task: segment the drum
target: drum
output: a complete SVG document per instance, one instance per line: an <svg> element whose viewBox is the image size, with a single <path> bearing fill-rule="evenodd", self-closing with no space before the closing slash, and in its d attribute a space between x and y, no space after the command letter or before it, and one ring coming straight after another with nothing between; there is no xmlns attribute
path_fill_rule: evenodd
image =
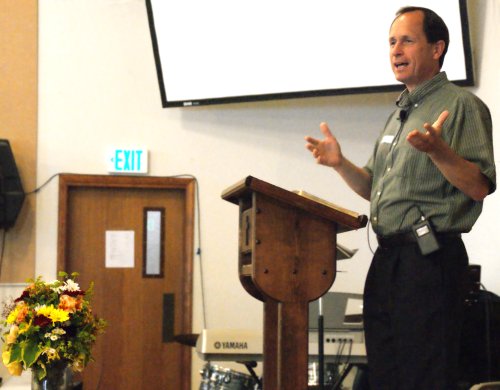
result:
<svg viewBox="0 0 500 390"><path fill-rule="evenodd" d="M207 363L200 372L202 379L199 390L254 390L257 384L256 380L251 376L230 369Z"/></svg>

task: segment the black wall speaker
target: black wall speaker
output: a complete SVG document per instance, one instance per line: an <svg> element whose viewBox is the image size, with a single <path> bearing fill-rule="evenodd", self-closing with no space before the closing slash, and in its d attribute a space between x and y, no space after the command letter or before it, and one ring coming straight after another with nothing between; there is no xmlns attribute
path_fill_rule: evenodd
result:
<svg viewBox="0 0 500 390"><path fill-rule="evenodd" d="M8 229L14 225L18 216L25 198L25 195L19 175L17 167L9 141L4 139L0 139L0 229Z"/></svg>

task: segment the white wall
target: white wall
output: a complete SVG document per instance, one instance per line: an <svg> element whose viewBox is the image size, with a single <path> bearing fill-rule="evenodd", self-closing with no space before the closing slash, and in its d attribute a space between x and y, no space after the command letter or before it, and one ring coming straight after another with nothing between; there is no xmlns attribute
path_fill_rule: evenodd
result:
<svg viewBox="0 0 500 390"><path fill-rule="evenodd" d="M192 108L162 109L145 8L144 0L45 0L40 2L38 185L57 172L106 174L106 151L111 147L141 145L150 150L151 175L163 176L188 173L196 176L200 182L203 265L208 328L262 328L262 305L248 296L239 283L237 269L238 207L221 200L220 195L225 188L249 174L291 190L302 189L362 213L368 213L368 203L351 193L333 171L316 165L305 149L303 138L306 134L319 135L318 124L327 120L342 144L343 150L355 163L365 164L374 141L393 105L396 93L316 98ZM496 49L500 38L500 0L483 0L470 2L470 18L475 54L477 86L471 89L487 102L492 111L494 123L500 123L499 83L500 55ZM500 207L500 195L495 194L486 199L485 210L474 230L466 239L472 263L482 264L482 282L492 291L500 294L500 245L495 229ZM37 197L37 274L55 277L57 228L57 181L52 181ZM338 242L360 250L353 259L340 263L334 290L361 292L371 257L366 238L366 230L341 235ZM195 258L194 333L203 328L198 258ZM193 378L198 379L197 369L203 363L194 358ZM500 138L497 130L495 141L498 162Z"/></svg>

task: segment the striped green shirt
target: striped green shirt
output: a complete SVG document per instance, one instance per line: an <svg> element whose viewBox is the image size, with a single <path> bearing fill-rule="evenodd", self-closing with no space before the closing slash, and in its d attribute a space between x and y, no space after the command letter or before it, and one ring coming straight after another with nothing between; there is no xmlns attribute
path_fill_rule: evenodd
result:
<svg viewBox="0 0 500 390"><path fill-rule="evenodd" d="M364 168L372 177L371 202L371 221L374 231L381 236L410 231L410 227L420 219L421 212L430 219L437 232L469 232L482 211L482 202L474 201L448 182L426 153L418 151L406 141L407 134L416 128L424 131L423 124L427 122L432 124L445 109L450 112L442 128L442 137L456 153L465 159L478 165L481 171L490 180L490 193L496 189L496 172L494 163L491 116L488 108L481 100L471 93L449 82L445 73L441 72L432 79L419 86L410 93L406 89L400 96L397 103L398 108L389 118L383 131L376 142L373 154Z"/></svg>

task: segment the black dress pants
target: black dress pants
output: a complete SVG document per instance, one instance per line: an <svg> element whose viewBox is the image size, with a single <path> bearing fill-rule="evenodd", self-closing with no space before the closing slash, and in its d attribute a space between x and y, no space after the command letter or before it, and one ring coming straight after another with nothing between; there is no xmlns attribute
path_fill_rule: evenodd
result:
<svg viewBox="0 0 500 390"><path fill-rule="evenodd" d="M422 256L416 243L377 249L368 273L364 293L364 321L369 373L370 390L456 390L461 326L463 315L463 306L466 290L468 259L462 240L458 236L441 241L441 249L427 256Z"/></svg>

